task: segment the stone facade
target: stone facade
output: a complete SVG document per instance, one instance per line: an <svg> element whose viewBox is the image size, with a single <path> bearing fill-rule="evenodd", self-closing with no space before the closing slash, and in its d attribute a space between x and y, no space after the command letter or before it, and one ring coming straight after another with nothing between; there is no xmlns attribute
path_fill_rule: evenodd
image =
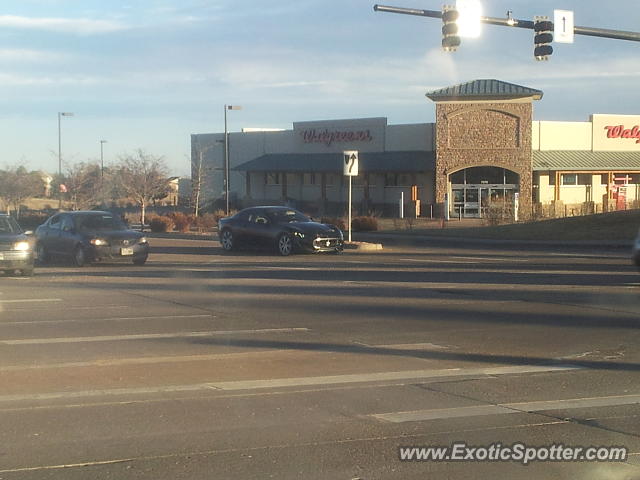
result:
<svg viewBox="0 0 640 480"><path fill-rule="evenodd" d="M473 167L488 166L504 168L517 173L520 179L520 208L523 213L531 211L532 197L532 98L527 98L520 101L494 102L463 101L457 102L437 102L436 107L436 140L435 201L439 204L443 204L448 188L449 175L462 169Z"/></svg>

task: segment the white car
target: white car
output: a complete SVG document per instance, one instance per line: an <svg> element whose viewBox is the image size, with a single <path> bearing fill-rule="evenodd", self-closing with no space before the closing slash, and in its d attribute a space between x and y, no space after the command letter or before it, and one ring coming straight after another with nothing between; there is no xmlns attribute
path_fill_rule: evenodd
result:
<svg viewBox="0 0 640 480"><path fill-rule="evenodd" d="M635 264L638 268L640 271L640 230L635 240L632 252L633 260Z"/></svg>

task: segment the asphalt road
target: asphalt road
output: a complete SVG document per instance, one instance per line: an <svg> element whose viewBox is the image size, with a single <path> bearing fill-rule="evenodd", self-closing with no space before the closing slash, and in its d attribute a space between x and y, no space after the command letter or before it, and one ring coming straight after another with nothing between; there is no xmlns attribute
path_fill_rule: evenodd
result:
<svg viewBox="0 0 640 480"><path fill-rule="evenodd" d="M575 479L640 479L640 275L630 264L628 251L541 247L534 250L491 245L439 244L411 247L395 246L373 254L303 255L281 258L266 252L224 254L215 241L154 238L147 266L103 265L78 268L63 264L40 267L33 278L0 277L0 479L347 479ZM629 449L626 462L543 462L401 461L399 447L451 446L455 441L476 447L524 445L621 446Z"/></svg>

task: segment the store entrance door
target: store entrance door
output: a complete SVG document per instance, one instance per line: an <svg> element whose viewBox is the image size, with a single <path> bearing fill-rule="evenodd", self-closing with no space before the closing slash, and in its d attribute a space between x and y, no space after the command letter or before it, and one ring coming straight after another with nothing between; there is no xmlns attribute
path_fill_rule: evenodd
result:
<svg viewBox="0 0 640 480"><path fill-rule="evenodd" d="M513 200L513 195L517 190L517 186L512 184L492 185L481 184L479 185L468 184L464 185L452 185L452 194L454 201L452 214L461 218L483 218L491 204L496 204L505 205Z"/></svg>

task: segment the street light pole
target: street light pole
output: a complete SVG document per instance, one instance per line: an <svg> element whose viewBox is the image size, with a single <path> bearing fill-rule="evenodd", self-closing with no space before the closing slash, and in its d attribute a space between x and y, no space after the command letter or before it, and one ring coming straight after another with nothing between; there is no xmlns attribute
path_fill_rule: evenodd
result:
<svg viewBox="0 0 640 480"><path fill-rule="evenodd" d="M71 112L58 112L58 169L59 181L62 181L62 163L61 142L61 116L71 116L75 115ZM63 209L62 208L62 192L59 186L59 210Z"/></svg>
<svg viewBox="0 0 640 480"><path fill-rule="evenodd" d="M101 181L103 181L104 173L104 162L103 147L104 143L107 143L107 140L100 140L100 144L101 162Z"/></svg>
<svg viewBox="0 0 640 480"><path fill-rule="evenodd" d="M236 105L224 105L224 143L225 167L224 188L225 192L226 210L226 215L228 216L230 212L229 189L230 178L229 163L228 131L227 124L227 110L241 110L243 107Z"/></svg>

